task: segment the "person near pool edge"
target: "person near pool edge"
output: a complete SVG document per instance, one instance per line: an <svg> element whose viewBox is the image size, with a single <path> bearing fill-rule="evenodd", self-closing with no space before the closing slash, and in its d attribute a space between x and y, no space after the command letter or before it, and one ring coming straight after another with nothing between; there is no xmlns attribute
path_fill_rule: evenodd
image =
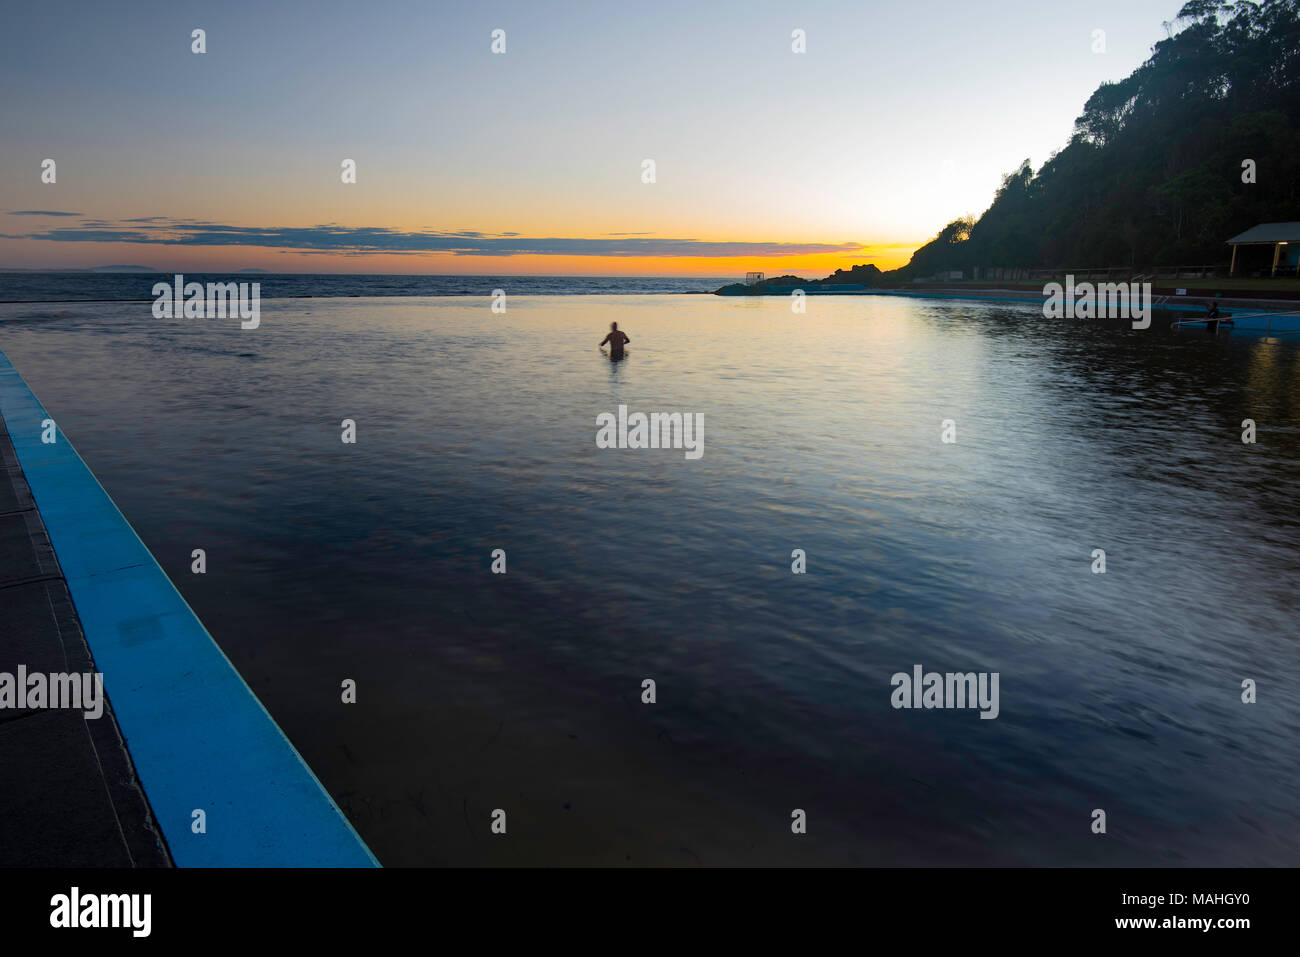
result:
<svg viewBox="0 0 1300 957"><path fill-rule="evenodd" d="M630 342L630 338L624 333L619 330L616 322L611 322L611 330L601 342L599 345L604 346L607 342L610 346L610 359L624 358L624 346Z"/></svg>
<svg viewBox="0 0 1300 957"><path fill-rule="evenodd" d="M1215 300L1207 300L1207 319L1219 319L1219 311L1217 303Z"/></svg>

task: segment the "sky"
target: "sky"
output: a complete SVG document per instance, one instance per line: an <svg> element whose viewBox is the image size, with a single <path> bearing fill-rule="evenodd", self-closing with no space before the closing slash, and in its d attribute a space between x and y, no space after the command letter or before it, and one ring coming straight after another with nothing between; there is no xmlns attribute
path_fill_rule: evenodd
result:
<svg viewBox="0 0 1300 957"><path fill-rule="evenodd" d="M0 268L74 268L136 263L165 271L377 272L506 275L740 275L750 270L820 275L864 261L894 269L953 218L986 210L1003 176L1028 157L1036 168L1068 142L1074 120L1099 82L1123 78L1148 57L1183 0L1001 0L995 5L956 0L766 2L762 0L451 2L445 0L149 2L47 2L7 5L0 41ZM205 30L206 53L192 53L194 29ZM504 30L505 53L492 53L493 30ZM55 183L41 181L44 160L54 159ZM804 30L806 53L792 52L794 30ZM343 162L356 163L356 183L343 183Z"/></svg>

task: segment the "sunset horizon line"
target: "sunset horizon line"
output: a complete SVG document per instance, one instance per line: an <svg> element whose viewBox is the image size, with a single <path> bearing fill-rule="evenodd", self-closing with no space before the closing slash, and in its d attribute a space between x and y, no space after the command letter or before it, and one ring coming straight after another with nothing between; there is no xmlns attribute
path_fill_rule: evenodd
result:
<svg viewBox="0 0 1300 957"><path fill-rule="evenodd" d="M226 272L236 270L313 274L391 273L396 275L643 276L681 277L722 276L753 270L826 272L870 262L886 270L904 265L924 240L893 242L720 239L653 231L603 232L572 236L481 230L364 226L318 223L302 226L248 226L186 218L154 216L106 219L75 211L43 209L6 210L6 216L51 220L33 229L0 232L0 238L48 245L39 257L9 261L0 267L9 270L69 271L124 270L143 248L156 251L164 263L139 266L143 271ZM55 248L88 246L102 251L97 263L71 262L51 254ZM471 261L478 267L472 271L454 266ZM329 269L320 270L320 261L329 260ZM488 262L498 263L497 268L482 268Z"/></svg>

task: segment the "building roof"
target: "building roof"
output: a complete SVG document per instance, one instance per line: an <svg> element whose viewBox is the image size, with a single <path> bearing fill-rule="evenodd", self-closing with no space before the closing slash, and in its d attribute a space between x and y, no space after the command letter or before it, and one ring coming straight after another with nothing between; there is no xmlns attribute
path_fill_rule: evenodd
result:
<svg viewBox="0 0 1300 957"><path fill-rule="evenodd" d="M1280 222L1278 223L1263 223L1227 240L1227 244L1255 243L1300 242L1300 222Z"/></svg>

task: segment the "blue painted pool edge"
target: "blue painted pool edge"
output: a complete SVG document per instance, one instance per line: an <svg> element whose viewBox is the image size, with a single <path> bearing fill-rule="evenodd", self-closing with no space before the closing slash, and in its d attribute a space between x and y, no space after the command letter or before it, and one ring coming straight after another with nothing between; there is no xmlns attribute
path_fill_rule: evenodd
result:
<svg viewBox="0 0 1300 957"><path fill-rule="evenodd" d="M51 418L7 357L0 351L0 406L12 443L66 579L82 627L137 772L176 865L184 867L378 867L379 862L216 643L56 424L56 442L41 442L42 422ZM192 832L194 810L206 813L206 833Z"/></svg>

